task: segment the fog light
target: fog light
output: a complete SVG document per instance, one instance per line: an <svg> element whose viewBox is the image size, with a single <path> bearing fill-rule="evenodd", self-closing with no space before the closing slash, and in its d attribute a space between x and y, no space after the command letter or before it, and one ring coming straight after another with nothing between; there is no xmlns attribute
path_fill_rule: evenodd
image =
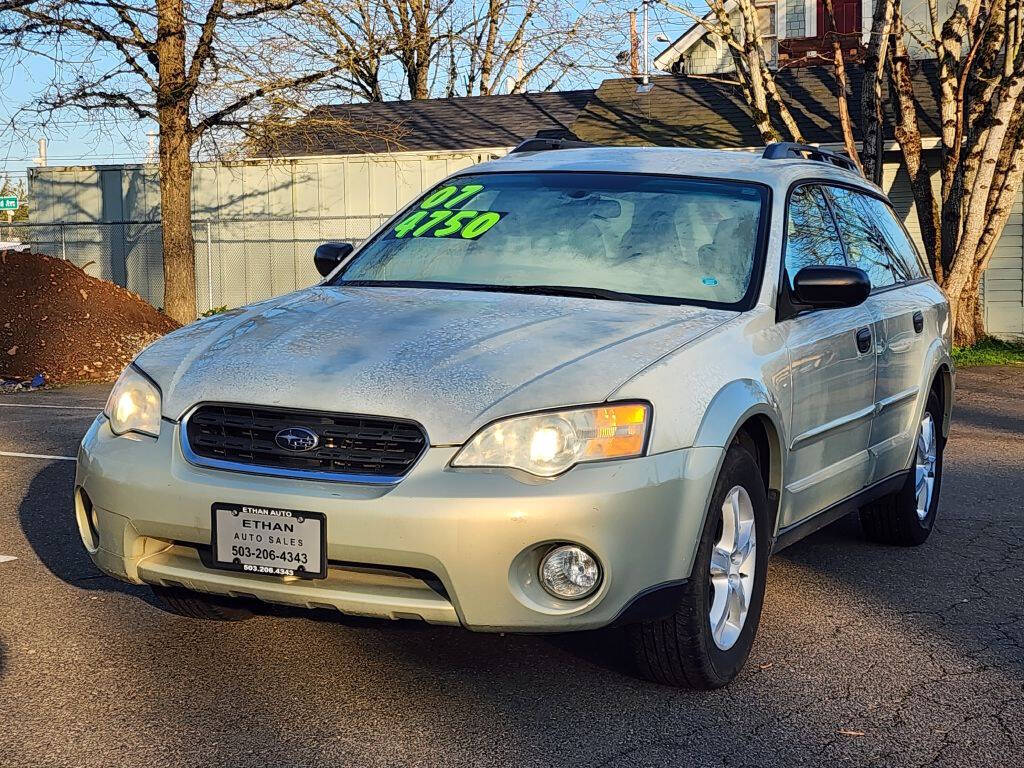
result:
<svg viewBox="0 0 1024 768"><path fill-rule="evenodd" d="M600 569L595 558L579 546L571 545L562 545L553 549L542 559L539 569L540 583L549 594L562 599L571 600L581 599L591 594L600 583Z"/></svg>

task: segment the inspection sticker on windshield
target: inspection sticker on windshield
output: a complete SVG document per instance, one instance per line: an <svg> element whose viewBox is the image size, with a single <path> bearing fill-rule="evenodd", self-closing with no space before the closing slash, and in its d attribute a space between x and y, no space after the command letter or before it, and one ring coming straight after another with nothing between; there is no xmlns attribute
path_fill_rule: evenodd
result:
<svg viewBox="0 0 1024 768"><path fill-rule="evenodd" d="M455 237L472 240L481 236L501 220L507 213L487 210L464 209L454 210L456 205L469 201L485 188L479 184L470 184L461 187L449 185L440 188L429 195L420 203L419 207L396 224L388 236L399 239L409 236L416 238L430 236L438 238Z"/></svg>
<svg viewBox="0 0 1024 768"><path fill-rule="evenodd" d="M212 507L213 550L215 565L219 568L257 574L311 578L326 578L326 517L320 513L216 502Z"/></svg>

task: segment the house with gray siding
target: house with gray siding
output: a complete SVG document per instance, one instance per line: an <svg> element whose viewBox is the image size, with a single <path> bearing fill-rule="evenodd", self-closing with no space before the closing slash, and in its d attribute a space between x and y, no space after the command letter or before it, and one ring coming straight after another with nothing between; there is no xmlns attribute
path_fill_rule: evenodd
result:
<svg viewBox="0 0 1024 768"><path fill-rule="evenodd" d="M767 57L770 64L777 67L811 65L818 63L821 55L831 56L832 40L826 36L823 0L754 0L760 30L765 43ZM695 23L654 58L654 67L673 74L706 75L723 74L734 70L731 57L725 45L701 23ZM870 35L874 5L873 0L833 0L837 35L846 54L853 61L860 59ZM903 3L903 18L908 31L906 42L912 60L934 58L933 54L924 43L932 34L928 2L920 1ZM743 28L735 0L728 0L725 4L733 28L742 40ZM955 5L955 0L937 0L936 7L941 19L947 18ZM704 20L713 23L713 16L709 13Z"/></svg>

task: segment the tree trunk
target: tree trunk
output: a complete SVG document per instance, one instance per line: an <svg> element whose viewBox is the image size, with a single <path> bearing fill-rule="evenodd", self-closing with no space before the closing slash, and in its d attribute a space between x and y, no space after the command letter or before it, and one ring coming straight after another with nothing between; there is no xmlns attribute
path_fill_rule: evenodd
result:
<svg viewBox="0 0 1024 768"><path fill-rule="evenodd" d="M1003 46L1003 20L1005 16L1005 2L997 0L988 11L987 19L991 24L991 31L986 33L981 30L963 66L968 67L958 77L954 93L955 134L951 146L942 145L942 199L941 258L945 272L952 268L958 243L963 233L964 218L974 184L983 160L982 155L988 131L993 123L992 111L997 103L996 95L1009 78L999 76L999 60L1006 55ZM951 27L951 19L944 25L944 29Z"/></svg>
<svg viewBox="0 0 1024 768"><path fill-rule="evenodd" d="M894 0L876 0L871 33L864 64L864 80L862 92L862 145L861 160L865 175L870 179L877 178L881 168L882 158L879 149L881 142L882 121L881 92L884 75L890 29L894 12Z"/></svg>
<svg viewBox="0 0 1024 768"><path fill-rule="evenodd" d="M759 45L760 61L762 68L762 79L765 89L772 98L778 109L780 118L790 134L792 141L803 144L805 141L793 116L777 87L773 74L767 65L763 51Z"/></svg>
<svg viewBox="0 0 1024 768"><path fill-rule="evenodd" d="M980 295L980 272L971 279L956 301L951 300L951 318L954 324L953 335L953 344L957 347L971 347L984 337L984 325Z"/></svg>
<svg viewBox="0 0 1024 768"><path fill-rule="evenodd" d="M429 58L416 62L414 79L412 85L413 89L413 98L420 100L429 98Z"/></svg>
<svg viewBox="0 0 1024 768"><path fill-rule="evenodd" d="M824 0L824 14L826 26L826 34L832 38L832 51L834 62L837 92L837 103L839 116L844 139L844 145L848 155L856 165L863 176L864 171L856 145L848 104L848 84L844 57L840 40L836 30L833 0Z"/></svg>
<svg viewBox="0 0 1024 768"><path fill-rule="evenodd" d="M492 92L494 84L491 80L496 45L499 32L500 18L502 8L500 0L489 0L486 22L487 28L480 70L480 95L488 95Z"/></svg>
<svg viewBox="0 0 1024 768"><path fill-rule="evenodd" d="M179 115L165 117L161 113L160 140L160 178L164 288L164 310L167 315L183 325L196 319L195 257L191 215L191 196L192 170L190 153L191 145L187 125Z"/></svg>
<svg viewBox="0 0 1024 768"><path fill-rule="evenodd" d="M740 45L730 19L730 15L725 9L724 0L709 0L709 5L716 18L718 35L729 52L737 77L737 81L744 103L753 110L754 96L747 70L747 63L743 54L739 49ZM754 116L755 124L764 140L765 132L756 115Z"/></svg>
<svg viewBox="0 0 1024 768"><path fill-rule="evenodd" d="M944 278L940 241L941 227L940 207L934 196L930 171L923 159L921 135L914 98L912 81L910 73L910 57L904 41L905 28L901 16L894 16L892 23L892 39L889 46L890 62L890 98L895 116L894 132L901 149L913 192L924 248L933 270L934 277L941 284Z"/></svg>
<svg viewBox="0 0 1024 768"><path fill-rule="evenodd" d="M190 155L192 140L189 112L190 102L185 85L185 22L183 0L157 0L158 35L157 40L159 81L156 96L160 137L159 143L163 265L164 271L164 312L179 323L192 322L196 316L194 241L191 226L191 182L192 172Z"/></svg>
<svg viewBox="0 0 1024 768"><path fill-rule="evenodd" d="M429 99L430 79L431 53L435 40L435 31L432 27L429 18L430 4L426 2L412 4L413 10L415 37L412 56L413 66L413 75L410 81L410 93L413 99Z"/></svg>
<svg viewBox="0 0 1024 768"><path fill-rule="evenodd" d="M781 137L772 123L767 101L767 91L762 63L761 41L757 32L755 12L751 3L747 0L742 0L739 4L741 20L743 27L743 39L742 44L743 56L749 81L751 99L748 105L751 110L753 121L765 144L781 141Z"/></svg>
<svg viewBox="0 0 1024 768"><path fill-rule="evenodd" d="M979 164L978 170L967 189L962 205L965 212L961 236L958 242L949 268L950 284L954 293L969 285L975 269L977 251L985 230L986 219L991 215L988 203L999 160L1007 134L1014 122L1013 113L1019 109L1018 103L1024 89L1024 72L1006 80L1003 88L998 90L997 102L993 112L993 124L988 130L982 147L978 150Z"/></svg>

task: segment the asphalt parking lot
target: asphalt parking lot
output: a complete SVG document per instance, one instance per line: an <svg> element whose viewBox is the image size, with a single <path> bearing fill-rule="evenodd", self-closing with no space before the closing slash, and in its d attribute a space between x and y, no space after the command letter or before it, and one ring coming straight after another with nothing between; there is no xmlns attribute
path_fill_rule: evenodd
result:
<svg viewBox="0 0 1024 768"><path fill-rule="evenodd" d="M99 574L81 548L70 508L74 463L70 458L106 395L102 385L0 396L0 766L351 766L586 765L590 766L1017 765L1024 749L1024 367L962 370L936 531L924 547L907 551L864 542L855 516L838 522L778 555L771 564L760 633L744 674L727 690L699 694L652 685L633 677L609 632L553 637L480 635L408 622L381 622L272 610L240 625L199 622L166 614L146 588L127 586Z"/></svg>

